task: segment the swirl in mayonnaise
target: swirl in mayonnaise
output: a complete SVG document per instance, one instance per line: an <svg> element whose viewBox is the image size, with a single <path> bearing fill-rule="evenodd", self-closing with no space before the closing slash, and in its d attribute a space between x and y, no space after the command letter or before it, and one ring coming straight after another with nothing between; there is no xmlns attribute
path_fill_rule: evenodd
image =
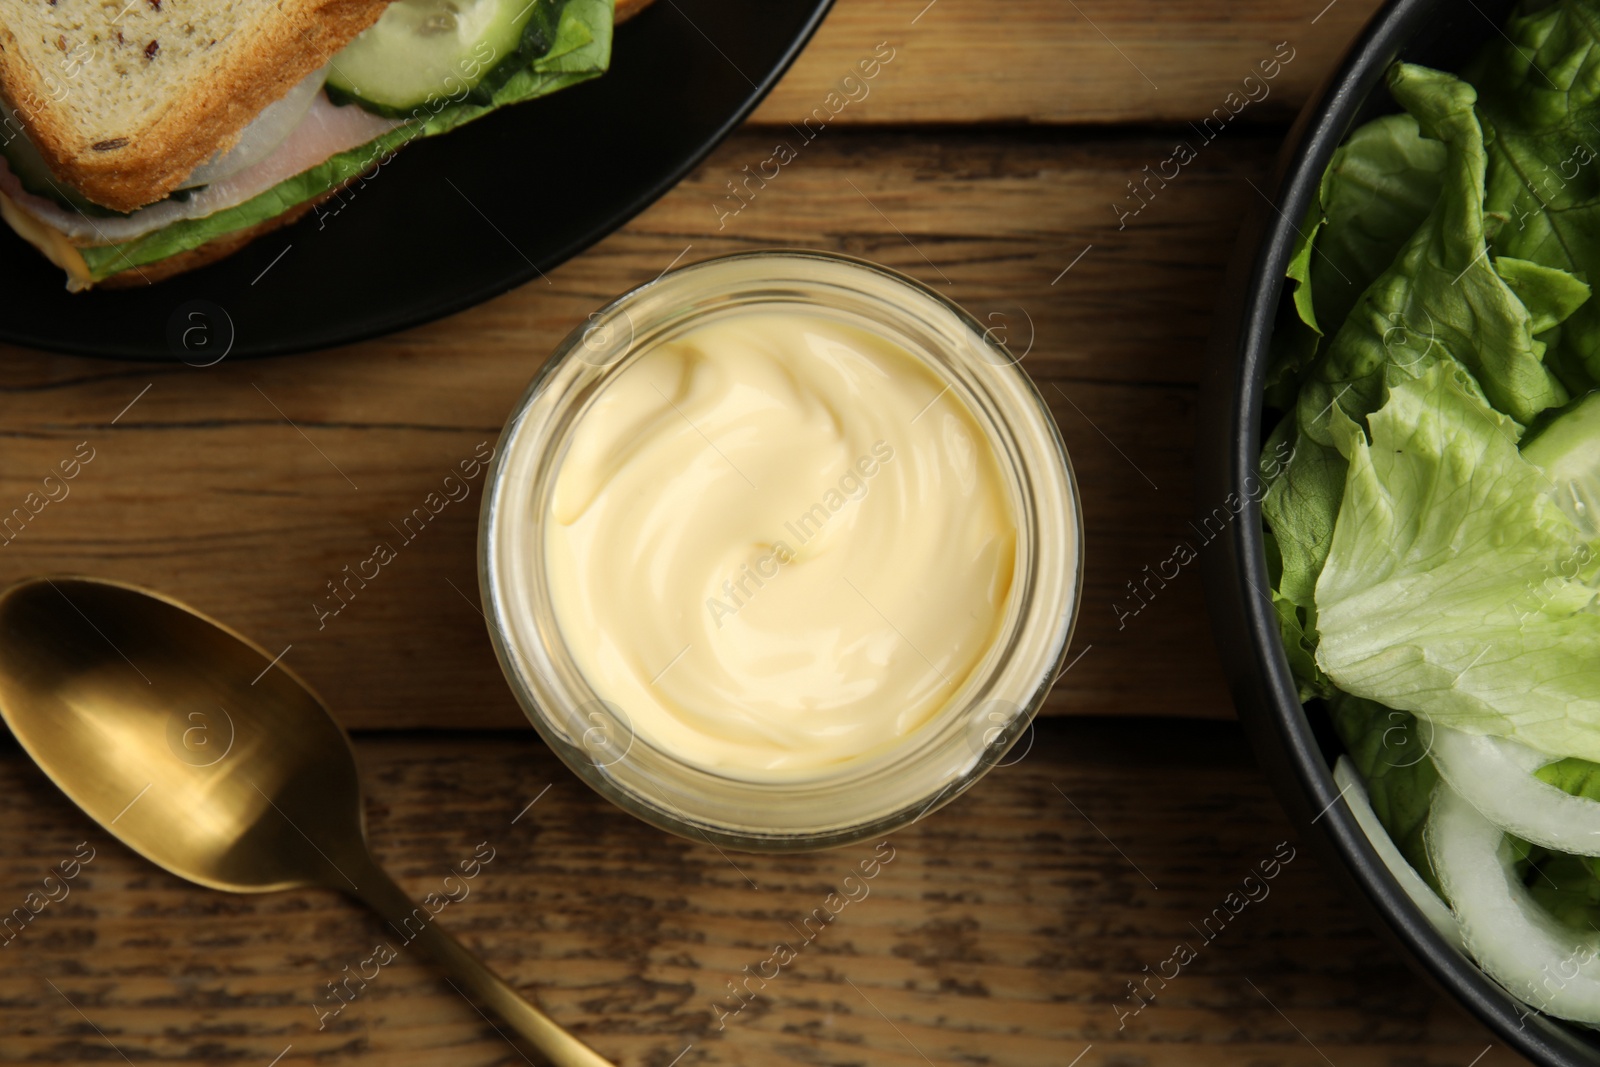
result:
<svg viewBox="0 0 1600 1067"><path fill-rule="evenodd" d="M815 313L748 312L716 318L646 352L609 382L578 422L560 466L540 545L561 637L594 693L624 711L638 737L690 764L744 779L807 776L892 749L939 716L996 640L1014 584L1016 528L992 448L956 392L900 344Z"/></svg>

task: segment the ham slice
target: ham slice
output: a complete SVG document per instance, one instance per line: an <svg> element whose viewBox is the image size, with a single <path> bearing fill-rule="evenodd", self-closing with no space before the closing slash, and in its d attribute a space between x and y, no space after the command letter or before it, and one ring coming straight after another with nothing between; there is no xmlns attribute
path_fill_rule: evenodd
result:
<svg viewBox="0 0 1600 1067"><path fill-rule="evenodd" d="M377 116L357 106L336 106L320 91L302 121L268 157L235 175L195 191L185 200L168 199L141 209L125 217L94 217L26 191L0 156L0 192L40 222L63 233L75 246L118 244L135 239L185 219L202 218L239 205L341 153L371 143L404 123Z"/></svg>

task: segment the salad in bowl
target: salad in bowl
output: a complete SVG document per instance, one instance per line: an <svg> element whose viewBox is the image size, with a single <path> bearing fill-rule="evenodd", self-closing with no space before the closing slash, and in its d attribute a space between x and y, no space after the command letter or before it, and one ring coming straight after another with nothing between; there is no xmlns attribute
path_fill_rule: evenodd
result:
<svg viewBox="0 0 1600 1067"><path fill-rule="evenodd" d="M1262 504L1272 605L1301 700L1323 702L1345 749L1334 780L1376 850L1433 926L1532 1011L1600 1027L1600 302L1590 287L1600 284L1600 0L1525 3L1458 74L1398 62L1387 72L1388 91L1400 110L1357 127L1333 156L1299 232L1288 272L1288 307L1271 339Z"/></svg>

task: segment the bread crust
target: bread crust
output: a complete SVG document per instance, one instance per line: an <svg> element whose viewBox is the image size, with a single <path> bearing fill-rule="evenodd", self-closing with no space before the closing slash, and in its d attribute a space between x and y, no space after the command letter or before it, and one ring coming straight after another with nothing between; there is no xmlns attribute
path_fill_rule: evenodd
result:
<svg viewBox="0 0 1600 1067"><path fill-rule="evenodd" d="M69 128L51 108L51 91L39 72L19 60L19 44L10 26L0 25L0 92L23 119L29 135L52 171L88 198L113 210L129 212L167 197L199 165L236 142L241 131L267 107L328 60L381 15L389 0L303 0L292 15L270 21L257 36L232 40L210 78L176 100L143 129L129 130L97 147Z"/></svg>

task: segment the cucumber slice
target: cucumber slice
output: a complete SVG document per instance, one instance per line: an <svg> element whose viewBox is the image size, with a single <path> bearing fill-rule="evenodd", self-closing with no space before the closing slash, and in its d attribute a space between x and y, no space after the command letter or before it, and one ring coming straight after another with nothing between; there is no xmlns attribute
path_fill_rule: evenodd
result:
<svg viewBox="0 0 1600 1067"><path fill-rule="evenodd" d="M353 102L390 117L406 118L417 108L442 100L488 102L488 95L526 61L550 48L556 4L551 0L395 0L375 24L362 33L332 60L328 82L329 95L337 102Z"/></svg>
<svg viewBox="0 0 1600 1067"><path fill-rule="evenodd" d="M1544 471L1557 488L1557 502L1591 536L1600 536L1600 391L1590 393L1572 405L1522 446L1523 456Z"/></svg>

